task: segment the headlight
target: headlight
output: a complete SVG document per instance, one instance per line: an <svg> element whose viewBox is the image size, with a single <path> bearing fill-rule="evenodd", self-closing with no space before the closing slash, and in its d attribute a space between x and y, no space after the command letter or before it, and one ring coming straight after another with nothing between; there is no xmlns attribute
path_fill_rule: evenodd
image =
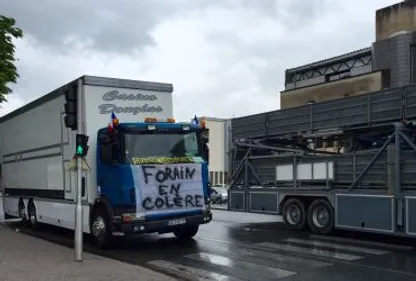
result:
<svg viewBox="0 0 416 281"><path fill-rule="evenodd" d="M147 125L147 130L151 131L156 130L157 126L156 128L156 125L152 124L148 124L150 125Z"/></svg>

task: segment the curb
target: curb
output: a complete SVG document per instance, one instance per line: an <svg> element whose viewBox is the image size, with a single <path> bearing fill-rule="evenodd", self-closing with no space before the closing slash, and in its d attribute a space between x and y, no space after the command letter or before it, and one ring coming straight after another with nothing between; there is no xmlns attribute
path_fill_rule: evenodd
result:
<svg viewBox="0 0 416 281"><path fill-rule="evenodd" d="M218 210L229 211L228 207L223 208L219 207L215 207L211 206L211 209L214 210Z"/></svg>

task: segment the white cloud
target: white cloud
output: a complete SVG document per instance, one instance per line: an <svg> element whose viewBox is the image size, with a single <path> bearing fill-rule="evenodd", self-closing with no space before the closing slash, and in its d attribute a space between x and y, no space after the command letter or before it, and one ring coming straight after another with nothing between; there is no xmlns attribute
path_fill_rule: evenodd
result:
<svg viewBox="0 0 416 281"><path fill-rule="evenodd" d="M189 120L195 114L222 117L236 116L278 109L280 104L278 92L284 88L284 69L369 46L374 39L374 17L375 9L396 3L392 0L364 1L321 0L307 3L303 0L283 1L263 1L248 2L240 1L216 2L174 12L153 24L147 33L153 40L153 44L130 46L130 52L106 52L106 48L97 49L94 39L80 42L76 33L66 37L61 46L50 44L29 33L17 43L18 69L21 77L18 84L13 86L15 92L8 97L9 103L3 104L0 113L2 115L31 100L38 97L83 74L174 83L174 110L176 119ZM124 24L119 10L96 10L94 20L98 18ZM125 25L123 31L133 38L143 37L143 31L134 25ZM179 5L186 7L184 0ZM56 21L49 25L60 25ZM107 40L118 40L114 37Z"/></svg>

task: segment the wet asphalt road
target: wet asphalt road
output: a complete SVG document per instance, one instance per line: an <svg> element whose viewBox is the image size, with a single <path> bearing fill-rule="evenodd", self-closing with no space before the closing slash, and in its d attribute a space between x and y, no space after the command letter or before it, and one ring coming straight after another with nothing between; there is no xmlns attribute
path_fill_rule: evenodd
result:
<svg viewBox="0 0 416 281"><path fill-rule="evenodd" d="M339 231L330 236L313 235L307 232L291 232L284 229L280 217L214 210L214 221L201 227L194 240L184 243L179 243L172 234L157 235L152 234L117 240L114 246L109 250L104 251L95 249L91 244L90 239L85 238L85 249L90 252L126 262L148 267L175 277L179 280L212 280L231 281L248 280L265 281L269 280L306 281L345 281L356 280L399 281L416 280L416 244L414 240L387 237L378 235ZM35 232L24 227L21 231L56 243L72 246L73 232L47 227Z"/></svg>

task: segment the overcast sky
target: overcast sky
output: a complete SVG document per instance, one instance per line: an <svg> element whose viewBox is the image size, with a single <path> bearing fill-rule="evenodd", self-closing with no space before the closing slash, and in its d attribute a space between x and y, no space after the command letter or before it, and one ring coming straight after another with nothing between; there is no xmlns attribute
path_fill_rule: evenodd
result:
<svg viewBox="0 0 416 281"><path fill-rule="evenodd" d="M25 34L24 39L17 41L18 70L21 77L13 87L14 93L8 97L9 102L1 105L0 116L84 74L173 83L174 87L174 115L178 120L188 120L196 114L217 117L232 117L272 110L280 108L279 91L284 90L284 70L293 67L370 46L375 37L375 10L401 1L398 0L180 0L99 0L94 1L78 0L65 1L49 0L0 0L1 13L15 18Z"/></svg>

